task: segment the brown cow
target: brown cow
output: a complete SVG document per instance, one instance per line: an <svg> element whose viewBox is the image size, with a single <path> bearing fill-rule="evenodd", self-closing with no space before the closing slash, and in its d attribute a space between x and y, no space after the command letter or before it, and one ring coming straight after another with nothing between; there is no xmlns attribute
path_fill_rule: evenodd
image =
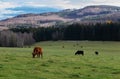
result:
<svg viewBox="0 0 120 79"><path fill-rule="evenodd" d="M38 58L39 57L40 59L40 55L42 59L43 55L42 48L40 47L35 47L32 54L33 58L35 58L36 54Z"/></svg>

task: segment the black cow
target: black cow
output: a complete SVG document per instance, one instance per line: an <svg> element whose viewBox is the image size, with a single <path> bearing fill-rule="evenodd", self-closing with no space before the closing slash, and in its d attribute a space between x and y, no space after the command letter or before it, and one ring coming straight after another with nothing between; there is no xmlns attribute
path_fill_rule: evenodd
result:
<svg viewBox="0 0 120 79"><path fill-rule="evenodd" d="M100 53L97 51L95 51L95 54L98 55Z"/></svg>
<svg viewBox="0 0 120 79"><path fill-rule="evenodd" d="M76 55L82 55L83 56L84 55L84 51L82 51L78 50L75 54Z"/></svg>

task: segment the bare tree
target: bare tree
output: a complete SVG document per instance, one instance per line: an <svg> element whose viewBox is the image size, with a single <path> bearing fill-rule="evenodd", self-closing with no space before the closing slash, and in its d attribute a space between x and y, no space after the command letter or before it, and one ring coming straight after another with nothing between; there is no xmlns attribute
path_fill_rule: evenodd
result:
<svg viewBox="0 0 120 79"><path fill-rule="evenodd" d="M5 46L3 47L7 46L12 47L17 47L15 46L19 47L23 47L25 45L30 45L34 43L35 41L32 36L32 33L15 33L11 31L1 31L0 34L0 46Z"/></svg>

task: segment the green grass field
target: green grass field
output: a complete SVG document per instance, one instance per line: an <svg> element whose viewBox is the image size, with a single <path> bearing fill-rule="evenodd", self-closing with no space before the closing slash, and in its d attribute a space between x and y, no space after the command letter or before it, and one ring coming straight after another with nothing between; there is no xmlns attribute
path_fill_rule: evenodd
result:
<svg viewBox="0 0 120 79"><path fill-rule="evenodd" d="M52 41L48 41L46 42L41 42L34 45L29 48L25 47L26 48L11 48L1 47L0 50L0 79L120 79L120 42L100 42L94 41L96 42L90 41L55 41L57 42ZM44 59L36 58L33 59L31 54L34 47L35 46L39 46L43 48L44 55L43 58ZM84 50L85 54L84 56L75 56L74 53L78 50ZM97 50L99 53L99 55L97 56L93 53ZM64 49L63 47L64 45ZM82 49L81 47L82 45Z"/></svg>

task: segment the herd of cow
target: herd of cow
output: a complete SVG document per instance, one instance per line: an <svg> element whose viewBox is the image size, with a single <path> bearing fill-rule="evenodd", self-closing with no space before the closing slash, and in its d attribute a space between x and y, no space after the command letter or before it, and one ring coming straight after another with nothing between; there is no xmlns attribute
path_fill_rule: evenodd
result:
<svg viewBox="0 0 120 79"><path fill-rule="evenodd" d="M84 51L82 51L78 50L75 54L76 55L84 55ZM95 53L95 55L98 55L99 54L96 50Z"/></svg>
<svg viewBox="0 0 120 79"><path fill-rule="evenodd" d="M33 50L33 51L32 55L34 59L36 57L34 56L41 57L42 59L43 55L42 48L40 47L35 47ZM82 55L83 56L84 55L84 51L78 50L79 51L75 52L75 55ZM95 55L98 55L100 53L97 51L95 51Z"/></svg>

